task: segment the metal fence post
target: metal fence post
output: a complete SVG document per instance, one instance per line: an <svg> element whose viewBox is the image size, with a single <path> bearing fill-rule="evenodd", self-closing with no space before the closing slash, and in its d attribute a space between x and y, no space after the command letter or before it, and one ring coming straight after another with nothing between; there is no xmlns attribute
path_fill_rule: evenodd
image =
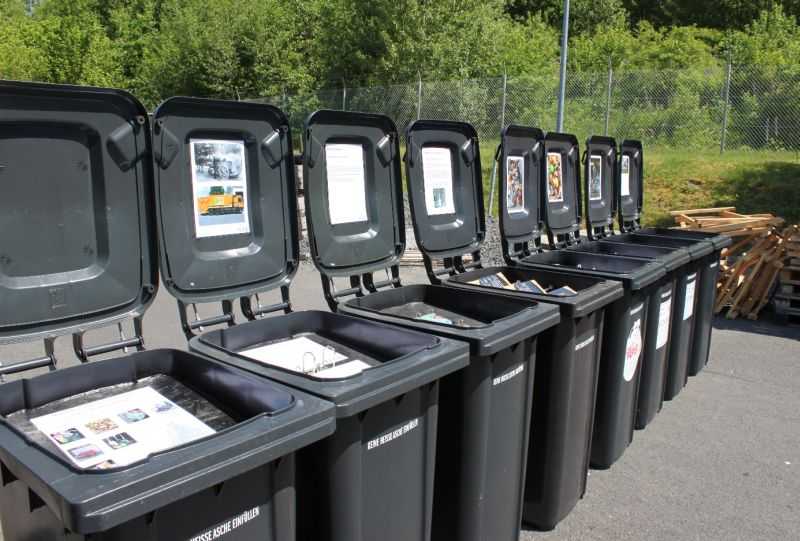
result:
<svg viewBox="0 0 800 541"><path fill-rule="evenodd" d="M724 93L724 103L723 118L721 138L720 149L720 154L723 154L725 151L727 135L728 120L730 100L730 89L732 69L732 62L729 54L726 70L726 77Z"/></svg>
<svg viewBox="0 0 800 541"><path fill-rule="evenodd" d="M607 95L605 118L604 135L608 137L609 130L610 118L610 114L612 95L613 75L613 71L612 60L609 56L608 63Z"/></svg>
<svg viewBox="0 0 800 541"><path fill-rule="evenodd" d="M556 131L563 132L564 107L566 87L568 49L569 42L568 35L569 34L570 0L564 0L563 5L563 14L561 44L560 72L559 83L559 91L557 115L557 122Z"/></svg>
<svg viewBox="0 0 800 541"><path fill-rule="evenodd" d="M493 217L493 209L497 180L497 163L494 159L491 172L490 189L489 212L489 216ZM505 117L507 98L507 74L505 69L503 74L501 112L500 129L501 133L505 126Z"/></svg>
<svg viewBox="0 0 800 541"><path fill-rule="evenodd" d="M342 91L342 110L346 111L348 109L346 108L347 90L346 83L344 79L342 79L342 86L343 84Z"/></svg>
<svg viewBox="0 0 800 541"><path fill-rule="evenodd" d="M418 71L418 77L417 100L417 119L418 121L421 117L422 92L422 85L421 72Z"/></svg>

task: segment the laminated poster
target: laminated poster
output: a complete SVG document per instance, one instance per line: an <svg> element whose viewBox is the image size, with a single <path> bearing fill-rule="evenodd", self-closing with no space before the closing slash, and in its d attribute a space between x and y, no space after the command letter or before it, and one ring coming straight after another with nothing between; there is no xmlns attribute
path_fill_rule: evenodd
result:
<svg viewBox="0 0 800 541"><path fill-rule="evenodd" d="M325 158L327 179L328 205L331 225L335 225L349 223L364 222L368 220L366 201L364 154L362 144L325 144Z"/></svg>
<svg viewBox="0 0 800 541"><path fill-rule="evenodd" d="M524 212L525 208L524 193L524 159L520 156L508 156L506 160L506 193L507 197L506 206L508 214Z"/></svg>
<svg viewBox="0 0 800 541"><path fill-rule="evenodd" d="M620 191L620 195L624 197L630 196L630 157L626 155L623 155L621 161L621 165L620 182L621 186Z"/></svg>
<svg viewBox="0 0 800 541"><path fill-rule="evenodd" d="M591 156L589 166L588 192L590 201L602 200L602 156Z"/></svg>
<svg viewBox="0 0 800 541"><path fill-rule="evenodd" d="M426 209L429 216L449 214L455 213L453 197L453 173L452 154L449 148L437 147L422 148L422 159Z"/></svg>
<svg viewBox="0 0 800 541"><path fill-rule="evenodd" d="M547 174L548 196L548 202L552 203L564 201L563 190L563 176L562 157L561 153L555 152L549 152L547 155Z"/></svg>
<svg viewBox="0 0 800 541"><path fill-rule="evenodd" d="M248 212L247 174L244 141L199 139L190 139L190 146L194 208L195 232L197 238L246 234L250 232Z"/></svg>
<svg viewBox="0 0 800 541"><path fill-rule="evenodd" d="M173 403L151 387L145 387L30 420L73 463L80 468L107 469L125 466L146 458L152 454L179 446L215 434L214 430L185 410Z"/></svg>
<svg viewBox="0 0 800 541"><path fill-rule="evenodd" d="M295 372L325 379L346 377L358 374L371 366L366 363L356 359L349 360L346 356L339 353L332 347L320 344L306 337L299 337L263 346L240 351L239 354L262 363Z"/></svg>

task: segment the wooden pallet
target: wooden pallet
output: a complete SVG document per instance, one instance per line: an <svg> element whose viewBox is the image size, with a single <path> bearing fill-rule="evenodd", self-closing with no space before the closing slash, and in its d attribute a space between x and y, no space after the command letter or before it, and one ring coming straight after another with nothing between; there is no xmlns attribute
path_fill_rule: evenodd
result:
<svg viewBox="0 0 800 541"><path fill-rule="evenodd" d="M800 274L795 275L794 259L800 259L800 230L796 227L782 228L784 220L771 214L738 214L733 206L716 208L681 210L671 212L679 228L722 234L733 238L733 244L721 252L721 269L714 308L715 314L727 310L726 317L730 318L745 317L755 320L769 303L774 291L794 296L800 287Z"/></svg>

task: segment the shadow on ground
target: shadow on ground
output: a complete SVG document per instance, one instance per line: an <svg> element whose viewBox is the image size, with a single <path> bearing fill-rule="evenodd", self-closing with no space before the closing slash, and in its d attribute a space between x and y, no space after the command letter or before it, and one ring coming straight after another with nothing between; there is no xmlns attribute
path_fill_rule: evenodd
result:
<svg viewBox="0 0 800 541"><path fill-rule="evenodd" d="M758 213L769 212L786 219L787 224L796 223L800 220L800 162L767 162L738 170L729 177L716 185L714 194L720 206L735 206L739 213Z"/></svg>
<svg viewBox="0 0 800 541"><path fill-rule="evenodd" d="M714 317L713 325L714 329L725 330L729 330L790 339L800 341L800 326L796 325L786 324L774 314L769 312L763 312L758 321L753 321L746 319L728 319L723 316Z"/></svg>

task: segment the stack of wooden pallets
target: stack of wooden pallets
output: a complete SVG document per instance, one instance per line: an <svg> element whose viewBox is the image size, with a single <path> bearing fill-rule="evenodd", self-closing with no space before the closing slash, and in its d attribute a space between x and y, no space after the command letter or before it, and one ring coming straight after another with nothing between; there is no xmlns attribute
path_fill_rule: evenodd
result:
<svg viewBox="0 0 800 541"><path fill-rule="evenodd" d="M769 302L776 283L784 278L784 269L791 268L792 254L798 254L798 227L783 228L784 220L771 214L739 214L733 206L724 208L680 210L671 213L681 228L722 234L733 237L734 243L721 254L721 270L717 287L717 297L715 303L715 314L727 309L726 317L733 319L739 317L757 319L760 313ZM796 299L788 301L789 308L800 299L800 285L795 285L799 289L789 292ZM788 274L800 284L800 274ZM800 305L795 304L799 315ZM776 297L776 311L778 311L778 302Z"/></svg>
<svg viewBox="0 0 800 541"><path fill-rule="evenodd" d="M800 227L794 226L786 238L786 257L785 266L780 270L778 290L774 299L775 312L788 320L796 322L800 321Z"/></svg>

